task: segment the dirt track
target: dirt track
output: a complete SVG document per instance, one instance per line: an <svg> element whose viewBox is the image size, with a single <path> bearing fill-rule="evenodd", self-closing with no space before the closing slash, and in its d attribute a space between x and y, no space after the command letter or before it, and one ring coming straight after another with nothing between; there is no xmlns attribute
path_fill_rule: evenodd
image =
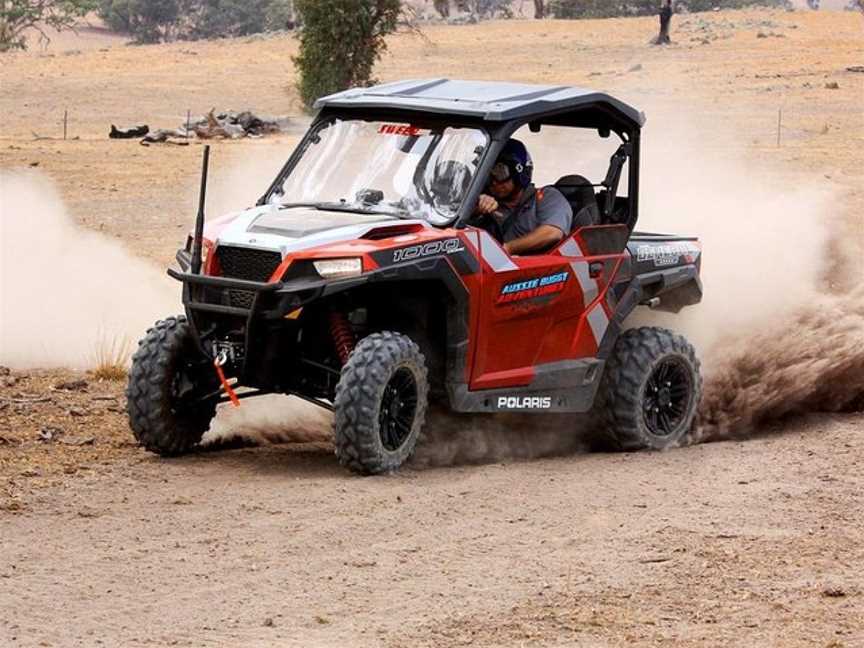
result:
<svg viewBox="0 0 864 648"><path fill-rule="evenodd" d="M3 547L0 572L4 602L0 620L2 645L204 645L305 646L613 645L860 646L864 640L864 582L862 442L860 416L799 421L750 441L706 444L666 453L628 455L582 454L528 462L407 471L391 478L367 479L345 476L326 447L288 446L211 453L176 461L163 461L141 454L88 470L73 482L32 495L30 514L0 518Z"/></svg>
<svg viewBox="0 0 864 648"><path fill-rule="evenodd" d="M864 414L789 417L745 441L710 443L659 454L616 455L574 453L522 462L520 450L494 463L407 470L397 476L361 480L339 469L326 442L210 452L172 461L158 460L134 446L122 415L122 387L63 370L27 371L0 392L0 646L238 645L251 646L592 646L649 645L850 647L864 645L864 465ZM426 40L405 34L394 37L378 74L383 80L435 74L591 85L638 99L668 112L679 106L702 131L697 147L719 156L733 150L785 172L791 183L826 176L844 192L837 206L846 245L864 245L863 75L845 69L864 62L861 15L731 11L676 22L679 45L667 50L646 48L654 20L501 22L461 28L429 27ZM277 38L141 47L82 46L79 53L32 53L5 57L0 72L0 168L37 165L57 183L76 221L117 238L160 265L168 264L192 214L199 148L150 148L104 139L110 122L175 126L189 107L199 112L214 106L290 113L293 39ZM216 158L255 162L263 179L292 139L217 144ZM56 132L58 113L70 105L77 141L32 141L30 131ZM529 62L513 60L512 38L515 29L534 55ZM53 384L83 377L91 383L83 392L55 391ZM778 104L784 107L783 147L773 145ZM511 449L531 447L531 430L516 430ZM861 253L849 263L847 281L861 281ZM37 440L46 425L65 432L49 443ZM252 59L266 66L268 76L247 73Z"/></svg>

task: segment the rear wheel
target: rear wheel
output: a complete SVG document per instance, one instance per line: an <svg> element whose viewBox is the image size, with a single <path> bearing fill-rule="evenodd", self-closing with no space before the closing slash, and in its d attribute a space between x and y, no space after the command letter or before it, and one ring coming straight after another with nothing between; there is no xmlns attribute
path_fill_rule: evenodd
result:
<svg viewBox="0 0 864 648"><path fill-rule="evenodd" d="M653 327L644 327L626 331L619 339L608 362L600 389L599 400L606 433L624 450L663 449L678 445L690 430L701 396L702 385L699 361L692 346L686 339L665 329Z"/></svg>
<svg viewBox="0 0 864 648"><path fill-rule="evenodd" d="M414 450L425 418L429 389L425 360L417 345L407 336L391 332L371 334L359 342L341 371L341 377L336 389L334 431L336 454L341 464L360 474L380 474L394 471L410 457Z"/></svg>
<svg viewBox="0 0 864 648"><path fill-rule="evenodd" d="M146 449L164 456L175 456L187 452L200 441L215 414L218 397L219 384L211 365L196 346L185 317L181 316L158 321L146 334L133 357L126 392L129 423L135 437Z"/></svg>

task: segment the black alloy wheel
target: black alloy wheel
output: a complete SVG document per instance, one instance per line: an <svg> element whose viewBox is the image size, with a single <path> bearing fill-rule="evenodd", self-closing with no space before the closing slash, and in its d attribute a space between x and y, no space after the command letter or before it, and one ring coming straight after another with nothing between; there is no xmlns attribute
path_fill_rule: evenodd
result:
<svg viewBox="0 0 864 648"><path fill-rule="evenodd" d="M645 388L643 412L648 429L657 436L664 437L675 433L688 413L693 390L692 372L679 358L671 357L663 360L655 367L648 380Z"/></svg>
<svg viewBox="0 0 864 648"><path fill-rule="evenodd" d="M417 384L411 371L406 368L399 368L390 380L384 390L379 415L379 432L382 444L388 450L392 452L399 449L411 433L417 408Z"/></svg>

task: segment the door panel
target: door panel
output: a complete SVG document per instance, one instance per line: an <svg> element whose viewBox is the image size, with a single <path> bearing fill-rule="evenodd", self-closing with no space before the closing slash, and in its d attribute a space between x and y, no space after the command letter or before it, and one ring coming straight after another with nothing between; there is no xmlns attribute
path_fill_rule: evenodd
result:
<svg viewBox="0 0 864 648"><path fill-rule="evenodd" d="M470 388L477 389L523 386L533 381L535 365L570 359L594 357L608 325L609 312L605 297L606 291L619 267L624 254L585 256L583 249L587 245L575 235L568 237L549 254L510 257L490 235L481 231L479 247L483 262L479 321Z"/></svg>

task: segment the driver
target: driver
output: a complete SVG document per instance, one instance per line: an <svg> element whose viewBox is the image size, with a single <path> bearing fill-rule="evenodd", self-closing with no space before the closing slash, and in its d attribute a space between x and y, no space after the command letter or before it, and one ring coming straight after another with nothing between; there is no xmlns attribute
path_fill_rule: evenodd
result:
<svg viewBox="0 0 864 648"><path fill-rule="evenodd" d="M477 223L498 238L507 252L512 255L540 253L550 249L570 232L573 218L572 209L565 197L554 187L535 188L532 182L533 162L524 144L515 139L510 139L505 145L493 168L485 192L480 195L474 214Z"/></svg>

